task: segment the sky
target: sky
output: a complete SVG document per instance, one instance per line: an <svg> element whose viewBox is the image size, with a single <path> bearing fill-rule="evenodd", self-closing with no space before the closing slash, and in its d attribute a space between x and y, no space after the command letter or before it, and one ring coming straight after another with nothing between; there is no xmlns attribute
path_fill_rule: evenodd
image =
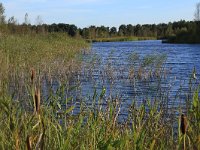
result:
<svg viewBox="0 0 200 150"><path fill-rule="evenodd" d="M166 23L175 21L184 20L189 21L194 19L195 6L200 0L142 0L0 0L5 8L5 14L7 19L13 16L17 19L18 23L24 22L24 17L26 13L28 13L28 17L31 24L35 24L37 16L41 16L43 23L50 24L55 23L59 23L74 24L80 28L87 27L92 25L99 26L103 25L106 26L111 27L113 26L118 27L122 24L130 24L134 25L139 24L151 24Z"/></svg>

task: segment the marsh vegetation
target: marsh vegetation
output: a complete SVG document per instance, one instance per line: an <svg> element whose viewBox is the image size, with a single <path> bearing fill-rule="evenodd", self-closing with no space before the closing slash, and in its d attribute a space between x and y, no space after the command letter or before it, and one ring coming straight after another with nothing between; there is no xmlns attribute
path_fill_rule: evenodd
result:
<svg viewBox="0 0 200 150"><path fill-rule="evenodd" d="M80 91L80 81L78 78L82 71L82 63L80 55L88 52L88 44L82 40L72 39L60 34L8 35L1 36L1 57L0 96L0 128L4 129L0 134L0 149L101 149L181 149L185 146L186 149L198 149L200 145L199 140L199 120L200 114L199 107L198 87L195 83L196 79L190 78L190 84L191 90L188 94L188 98L185 103L189 109L183 110L179 106L178 114L166 111L168 105L164 99L160 100L159 94L165 95L161 89L161 82L167 74L163 67L167 57L163 55L148 55L142 58L136 53L129 56L129 60L135 64L130 69L127 75L130 83L139 82L135 86L151 85L153 80L157 85L155 91L155 97L146 97L145 101L138 103L136 98L124 108L122 99L116 94L106 94L108 89L103 87L99 90L95 90L95 81L94 84L94 90L90 93L91 97L83 96L76 98ZM107 80L112 87L114 82L124 76L122 69L120 74L116 76L115 69L112 65L112 60L105 65L101 80ZM181 122L180 116L184 111L189 125L184 134L179 131ZM91 75L94 70L93 66L97 65L96 59L92 59L87 65L88 73L88 78L94 81ZM123 110L126 110L126 119L123 119Z"/></svg>
<svg viewBox="0 0 200 150"><path fill-rule="evenodd" d="M158 53L139 54L132 49L130 53L126 53L125 48L121 54L113 56L115 51L104 46L100 47L101 53L105 54L106 59L98 56L97 53L91 54L92 46L74 32L76 28L73 25L68 33L57 32L53 31L50 34L43 25L33 26L26 24L20 25L16 25L13 17L9 23L5 23L5 19L0 10L1 21L0 26L0 125L0 149L29 149L92 149L162 149L200 149L200 116L199 85L198 72L193 65L187 79L187 90L184 92L182 85L174 96L176 101L172 101L170 95L173 85L170 80L170 68L166 67L167 55ZM124 98L116 88L117 87L124 89L129 88L133 97ZM116 58L122 62L119 63L115 61ZM107 48L104 52L102 47ZM142 45L137 45L134 47L139 47ZM122 55L127 57L117 57ZM182 98L180 92L184 95Z"/></svg>

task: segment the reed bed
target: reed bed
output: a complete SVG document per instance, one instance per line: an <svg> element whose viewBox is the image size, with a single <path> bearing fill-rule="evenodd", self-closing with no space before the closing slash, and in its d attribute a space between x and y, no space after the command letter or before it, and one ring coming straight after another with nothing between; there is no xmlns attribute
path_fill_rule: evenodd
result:
<svg viewBox="0 0 200 150"><path fill-rule="evenodd" d="M17 91L15 97L23 97L24 93L26 89L26 84L30 82L30 72L34 67L35 73L40 74L37 76L37 80L46 80L50 82L57 79L61 80L67 80L73 76L72 72L76 72L80 69L81 65L81 61L80 57L83 52L88 51L89 46L90 45L83 40L79 39L74 39L69 37L65 34L51 33L53 34L14 34L16 35L9 34L5 34L0 37L0 66L1 64L0 73L0 81L1 85L6 83L7 86L12 93Z"/></svg>
<svg viewBox="0 0 200 150"><path fill-rule="evenodd" d="M190 111L187 115L177 116L173 123L179 124L179 128L174 128L172 121L165 118L163 109L159 110L159 103L153 104L141 105L138 108L134 102L130 107L127 121L119 122L120 106L120 101L118 98L112 99L106 98L106 105L103 109L100 101L104 101L105 95L105 89L98 95L94 95L93 99L97 98L100 104L96 104L94 100L92 106L89 107L86 103L82 102L80 105L80 111L77 115L73 115L72 111L75 106L68 106L67 109L63 109L59 112L53 105L46 105L40 101L40 89L34 87L32 95L33 111L28 111L22 108L19 102L6 95L0 97L0 121L0 128L2 129L0 135L0 148L3 149L199 149L200 145L199 136L199 106L199 99L194 95ZM146 106L149 108L147 112Z"/></svg>
<svg viewBox="0 0 200 150"><path fill-rule="evenodd" d="M95 89L92 95L90 105L83 98L76 101L67 93L77 90L77 86L70 86L71 80L80 68L81 64L79 57L83 49L88 49L88 44L81 40L77 40L69 38L61 34L49 34L47 35L6 35L0 38L0 66L0 103L0 149L26 149L30 150L35 149L83 149L88 150L103 149L164 149L195 149L200 149L200 112L199 91L198 87L194 89L193 81L197 79L191 79L191 90L192 96L187 99L189 110L182 115L182 110L180 109L178 114L173 116L166 114L163 106L163 102L156 98L153 102L147 99L146 103L138 105L136 99L130 106L126 108L128 112L126 120L120 119L122 112L121 104L123 103L118 96L114 97L106 96L107 89L103 88L99 94ZM144 71L152 71L156 78L160 76L159 72L162 70L156 70L152 62L158 57L152 56L148 56L139 64L139 68L133 68L129 73L130 80L135 77L139 80L147 80ZM42 87L46 84L49 91L45 96L46 91ZM56 90L53 84L56 80L58 83ZM134 54L131 58L135 60L138 57ZM78 106L78 114L73 112ZM155 61L159 65L160 58Z"/></svg>

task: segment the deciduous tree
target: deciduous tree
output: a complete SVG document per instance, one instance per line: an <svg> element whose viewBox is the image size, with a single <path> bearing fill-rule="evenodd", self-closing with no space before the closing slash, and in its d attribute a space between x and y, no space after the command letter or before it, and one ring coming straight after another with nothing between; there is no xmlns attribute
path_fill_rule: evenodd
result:
<svg viewBox="0 0 200 150"><path fill-rule="evenodd" d="M0 24L4 24L5 22L5 14L4 16L5 9L2 3L0 3Z"/></svg>
<svg viewBox="0 0 200 150"><path fill-rule="evenodd" d="M196 4L195 17L195 21L200 21L200 2Z"/></svg>

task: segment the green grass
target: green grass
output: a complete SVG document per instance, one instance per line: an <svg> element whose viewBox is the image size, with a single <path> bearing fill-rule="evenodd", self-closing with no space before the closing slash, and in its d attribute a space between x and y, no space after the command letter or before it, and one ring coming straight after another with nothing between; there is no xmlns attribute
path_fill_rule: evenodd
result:
<svg viewBox="0 0 200 150"><path fill-rule="evenodd" d="M156 37L136 37L133 36L129 37L117 37L103 38L89 39L87 39L87 41L92 42L110 42L125 41L133 41L148 40L156 40Z"/></svg>
<svg viewBox="0 0 200 150"><path fill-rule="evenodd" d="M0 55L2 66L6 66L6 67L11 69L14 68L19 68L21 69L28 68L32 67L40 69L46 69L46 65L50 66L57 63L67 63L72 60L78 55L76 54L80 54L82 49L85 49L89 47L87 43L82 40L69 38L64 34L50 34L44 35L32 34L29 34L25 35L5 35L0 37L0 49L1 57Z"/></svg>
<svg viewBox="0 0 200 150"><path fill-rule="evenodd" d="M185 149L200 149L200 114L199 89L192 89L193 97L188 99L190 107L187 116L189 126L184 136L179 129L180 123L180 116L173 115L165 113L165 108L159 99L147 100L146 104L137 105L135 99L128 109L128 118L124 121L119 122L121 110L121 100L117 97L112 99L105 96L106 90L104 87L99 95L95 90L91 99L93 104L89 105L83 99L75 103L80 106L79 112L76 116L72 112L76 105L70 102L74 99L65 93L75 88L67 84L73 76L75 70L80 69L81 63L77 58L77 55L81 54L81 49L86 49L90 45L79 39L72 39L67 37L63 34L56 34L38 35L5 35L0 38L0 112L0 149L62 149L78 149L93 150L98 149L102 150L111 149L133 149L137 150L154 149L184 149L184 140L185 142ZM164 56L156 56L152 55L144 58L140 63L141 67L145 67L151 69L158 66L165 58ZM44 91L42 81L47 80L50 84L52 80L59 81L59 86L55 93L51 83L48 87L50 92L46 99L43 95ZM140 58L134 53L129 60L134 62ZM31 74L31 68L34 68L36 74ZM64 108L60 104L66 104ZM101 103L105 103L103 108ZM180 115L182 110L179 110Z"/></svg>
<svg viewBox="0 0 200 150"><path fill-rule="evenodd" d="M61 79L66 79L68 74L70 77L70 72L72 72L80 69L81 63L82 62L78 59L80 54L81 55L83 51L87 51L90 45L83 40L79 39L74 39L66 36L66 34L54 34L28 34L22 35L14 34L16 35L6 34L1 36L0 39L0 83L5 80L11 84L19 89L19 88L24 86L26 82L30 81L29 78L30 72L33 67L37 74L39 74L38 78L57 78Z"/></svg>

